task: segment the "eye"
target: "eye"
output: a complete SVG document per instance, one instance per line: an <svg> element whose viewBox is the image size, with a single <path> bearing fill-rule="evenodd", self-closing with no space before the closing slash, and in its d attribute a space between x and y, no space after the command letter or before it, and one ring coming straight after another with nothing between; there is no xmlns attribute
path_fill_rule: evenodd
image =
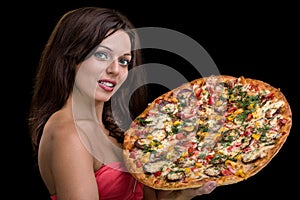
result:
<svg viewBox="0 0 300 200"><path fill-rule="evenodd" d="M101 60L110 60L110 54L109 54L106 52L100 51L98 51L94 53L94 56Z"/></svg>
<svg viewBox="0 0 300 200"><path fill-rule="evenodd" d="M131 60L126 58L123 58L119 59L120 66L121 65L126 66L127 67L130 63Z"/></svg>

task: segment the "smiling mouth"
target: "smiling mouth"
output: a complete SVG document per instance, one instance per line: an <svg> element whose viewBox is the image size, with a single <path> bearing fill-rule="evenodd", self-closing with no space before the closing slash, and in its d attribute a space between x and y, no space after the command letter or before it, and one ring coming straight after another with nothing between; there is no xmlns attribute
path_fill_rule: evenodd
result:
<svg viewBox="0 0 300 200"><path fill-rule="evenodd" d="M98 81L98 83L108 87L113 88L114 86L114 84L110 82L102 81Z"/></svg>
<svg viewBox="0 0 300 200"><path fill-rule="evenodd" d="M99 87L108 92L112 92L115 86L115 83L113 83L109 81L105 81L101 80L103 81L98 81L98 83Z"/></svg>

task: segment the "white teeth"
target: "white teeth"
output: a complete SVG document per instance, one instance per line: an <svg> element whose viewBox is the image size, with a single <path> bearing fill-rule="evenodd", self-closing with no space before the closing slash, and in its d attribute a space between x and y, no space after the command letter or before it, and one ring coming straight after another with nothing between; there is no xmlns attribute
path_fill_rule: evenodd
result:
<svg viewBox="0 0 300 200"><path fill-rule="evenodd" d="M109 82L103 82L101 81L100 83L109 87L113 87L113 84Z"/></svg>

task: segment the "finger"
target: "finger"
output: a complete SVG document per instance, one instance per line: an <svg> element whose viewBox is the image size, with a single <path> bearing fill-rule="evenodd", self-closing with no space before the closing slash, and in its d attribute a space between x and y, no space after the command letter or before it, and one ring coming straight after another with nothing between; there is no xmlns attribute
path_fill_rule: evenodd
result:
<svg viewBox="0 0 300 200"><path fill-rule="evenodd" d="M214 181L210 181L206 183L205 182L204 186L200 187L201 188L196 189L195 194L196 192L196 195L208 194L212 192L217 186L216 182Z"/></svg>
<svg viewBox="0 0 300 200"><path fill-rule="evenodd" d="M216 183L215 181L211 181L206 183L202 186L202 187L190 189L183 190L182 192L184 196L191 197L199 196L204 194L208 194L212 192L216 187Z"/></svg>

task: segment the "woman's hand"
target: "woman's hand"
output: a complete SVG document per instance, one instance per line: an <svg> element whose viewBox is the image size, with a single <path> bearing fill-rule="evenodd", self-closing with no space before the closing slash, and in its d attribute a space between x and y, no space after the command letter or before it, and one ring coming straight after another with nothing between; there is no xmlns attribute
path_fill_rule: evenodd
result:
<svg viewBox="0 0 300 200"><path fill-rule="evenodd" d="M189 200L197 196L203 195L204 194L208 194L212 192L216 187L217 185L215 181L212 181L205 183L202 187L190 189L178 190L161 191L157 191L157 194L158 200Z"/></svg>

